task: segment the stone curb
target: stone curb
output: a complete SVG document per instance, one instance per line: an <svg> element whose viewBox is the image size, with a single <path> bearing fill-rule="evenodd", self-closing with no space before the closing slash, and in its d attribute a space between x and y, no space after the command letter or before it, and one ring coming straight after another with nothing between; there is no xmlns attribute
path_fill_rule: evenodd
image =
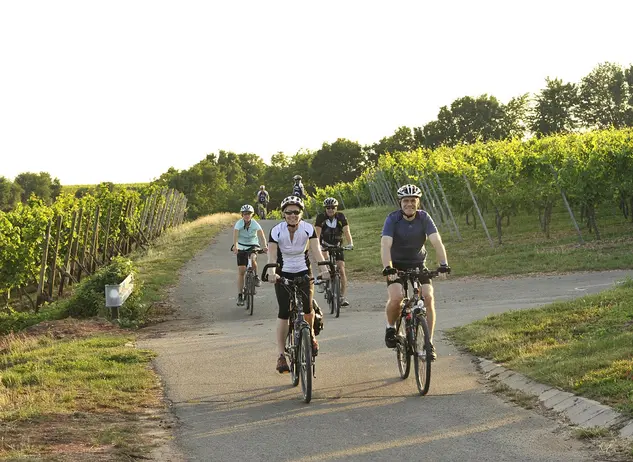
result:
<svg viewBox="0 0 633 462"><path fill-rule="evenodd" d="M549 409L562 414L573 424L583 428L589 428L598 427L618 431L620 437L633 439L633 419L628 419L608 406L599 403L595 401L572 394L547 385L536 382L520 374L484 358L477 358L479 370L488 378L502 383L511 389L520 391L528 395L536 397L543 406Z"/></svg>

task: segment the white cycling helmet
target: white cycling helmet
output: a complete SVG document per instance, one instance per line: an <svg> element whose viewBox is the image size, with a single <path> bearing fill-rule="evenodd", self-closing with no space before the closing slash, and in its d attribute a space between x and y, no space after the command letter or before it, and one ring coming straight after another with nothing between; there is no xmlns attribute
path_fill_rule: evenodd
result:
<svg viewBox="0 0 633 462"><path fill-rule="evenodd" d="M281 207L282 213L288 205L295 205L299 206L301 210L304 210L304 204L301 198L296 196L289 196L282 200L281 205Z"/></svg>
<svg viewBox="0 0 633 462"><path fill-rule="evenodd" d="M302 177L299 175L295 175L293 178L293 180L298 181L298 180L302 180Z"/></svg>
<svg viewBox="0 0 633 462"><path fill-rule="evenodd" d="M248 212L252 214L254 213L254 209L251 205L247 204L246 204L242 206L240 210L240 213Z"/></svg>
<svg viewBox="0 0 633 462"><path fill-rule="evenodd" d="M335 207L338 206L338 202L335 198L329 197L324 200L323 205L324 207L333 206Z"/></svg>
<svg viewBox="0 0 633 462"><path fill-rule="evenodd" d="M407 184L400 187L397 191L398 200L407 197L414 197L421 198L423 192L415 185L411 184Z"/></svg>

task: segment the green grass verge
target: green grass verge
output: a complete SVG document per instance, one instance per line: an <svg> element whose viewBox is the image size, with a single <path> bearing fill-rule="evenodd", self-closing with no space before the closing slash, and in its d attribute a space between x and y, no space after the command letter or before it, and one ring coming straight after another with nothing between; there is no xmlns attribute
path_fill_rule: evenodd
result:
<svg viewBox="0 0 633 462"><path fill-rule="evenodd" d="M471 276L482 276L489 277L506 275L625 269L633 267L633 223L627 222L619 211L614 210L597 217L601 237L600 241L584 227L581 231L586 244L580 246L577 234L566 211L560 210L552 215L550 239L540 231L538 217L525 214L511 217L509 226L504 219L502 245L497 244L493 214L484 214L495 246L491 246L479 221L474 226L467 226L463 217L456 218L462 239L451 233L447 226L439 227L453 272L452 277ZM369 207L343 211L349 219L355 247L354 251L346 253L346 268L351 276L363 279L381 280L380 239L384 220L393 207ZM431 268L437 264L432 245L426 244L429 252L428 264Z"/></svg>
<svg viewBox="0 0 633 462"><path fill-rule="evenodd" d="M629 417L633 417L633 280L629 279L611 290L566 302L559 302L541 308L508 312L483 319L461 327L450 329L447 333L450 339L473 354L494 360L533 379L613 406Z"/></svg>
<svg viewBox="0 0 633 462"><path fill-rule="evenodd" d="M105 321L62 320L35 325L25 333L11 334L0 337L0 434L0 459L55 460L132 460L145 454L151 448L151 438L143 431L148 414L163 411L162 394L158 379L149 364L153 356L153 352L134 348L134 332L119 329ZM143 303L162 301L168 288L177 281L180 268L227 226L235 222L237 215L220 214L201 218L168 231L153 243L149 250L130 255L138 269L138 277L143 283ZM58 319L63 311L60 304L53 304L35 320ZM26 319L22 328L35 324Z"/></svg>
<svg viewBox="0 0 633 462"><path fill-rule="evenodd" d="M208 245L217 234L229 225L233 225L240 217L236 214L223 213L206 216L171 230L157 239L147 251L133 253L130 257L134 262L138 270L138 276L143 282L143 302L151 303L156 302L164 298L167 288L177 282L179 275L179 271L195 254Z"/></svg>

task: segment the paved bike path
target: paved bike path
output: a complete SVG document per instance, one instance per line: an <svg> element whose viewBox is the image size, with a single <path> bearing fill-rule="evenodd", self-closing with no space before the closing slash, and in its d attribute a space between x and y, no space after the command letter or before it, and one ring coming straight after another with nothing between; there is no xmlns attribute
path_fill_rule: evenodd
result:
<svg viewBox="0 0 633 462"><path fill-rule="evenodd" d="M626 272L588 273L536 278L440 281L436 286L438 318L436 341L439 357L434 364L430 394L419 398L413 377L403 381L399 379L394 353L384 346L384 283L352 283L349 293L350 307L342 310L339 320L326 314L325 329L319 337L320 349L312 403L303 404L300 389L291 387L289 376L276 374L275 320L277 311L273 287L264 283L257 294L253 317L242 307L236 307L235 258L229 251L232 237L226 232L187 265L172 296L179 309L175 319L146 330L139 346L159 352L156 364L180 424L176 430L176 446L182 457L161 455L160 460L220 461L225 460L389 460L521 460L538 461L561 460L594 460L595 456L583 443L570 437L568 431L552 420L505 402L485 388L481 377L467 356L461 355L441 338L441 329L469 322L491 313L524 308L597 291L607 287ZM262 222L267 232L274 222ZM322 296L317 294L317 301L325 308ZM260 257L261 270L266 256Z"/></svg>

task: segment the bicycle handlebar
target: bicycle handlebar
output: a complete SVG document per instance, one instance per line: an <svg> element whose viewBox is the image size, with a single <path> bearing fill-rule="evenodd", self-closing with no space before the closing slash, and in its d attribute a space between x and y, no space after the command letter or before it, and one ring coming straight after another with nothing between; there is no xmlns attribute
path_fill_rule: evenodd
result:
<svg viewBox="0 0 633 462"><path fill-rule="evenodd" d="M310 282L314 281L314 278L308 275L304 275L293 279L289 279L284 277L280 277L276 283L282 284L288 286L298 286L306 282ZM261 280L265 282L269 282L268 272L266 271L270 268L278 268L280 264L276 263L266 264L262 271Z"/></svg>
<svg viewBox="0 0 633 462"><path fill-rule="evenodd" d="M429 278L433 278L439 276L440 272L436 270L428 270L427 268L423 268L421 271L418 267L413 269L408 269L404 271L398 270L397 275L399 279L406 278L410 278L416 276L424 276Z"/></svg>
<svg viewBox="0 0 633 462"><path fill-rule="evenodd" d="M348 245L347 246L335 245L330 244L326 242L322 242L320 246L326 250L335 250L339 251L352 250L354 249Z"/></svg>
<svg viewBox="0 0 633 462"><path fill-rule="evenodd" d="M238 249L238 251L245 252L249 254L255 253L260 254L266 253L266 250L265 250L258 246L251 246L250 248L246 249ZM230 250L232 251L234 250L234 246L232 246Z"/></svg>

